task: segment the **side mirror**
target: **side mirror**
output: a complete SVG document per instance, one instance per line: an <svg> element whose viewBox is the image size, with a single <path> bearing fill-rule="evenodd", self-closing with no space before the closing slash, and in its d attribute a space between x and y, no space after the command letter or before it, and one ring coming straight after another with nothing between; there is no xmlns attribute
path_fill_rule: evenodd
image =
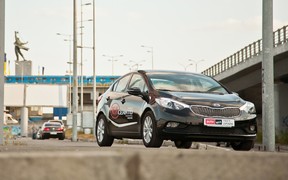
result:
<svg viewBox="0 0 288 180"><path fill-rule="evenodd" d="M138 88L129 88L127 92L131 95L133 95L137 96L142 95L142 93L140 89Z"/></svg>

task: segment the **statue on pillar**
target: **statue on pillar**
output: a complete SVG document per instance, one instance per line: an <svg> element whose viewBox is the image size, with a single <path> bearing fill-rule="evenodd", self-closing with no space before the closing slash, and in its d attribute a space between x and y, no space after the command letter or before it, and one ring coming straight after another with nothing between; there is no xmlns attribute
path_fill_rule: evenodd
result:
<svg viewBox="0 0 288 180"><path fill-rule="evenodd" d="M27 51L30 49L24 46L24 45L28 43L29 42L21 42L18 36L19 32L15 31L15 43L14 41L15 48L15 52L17 60L18 62L19 60L19 53L25 62L26 61L22 53L21 54L21 49L25 49L23 50Z"/></svg>

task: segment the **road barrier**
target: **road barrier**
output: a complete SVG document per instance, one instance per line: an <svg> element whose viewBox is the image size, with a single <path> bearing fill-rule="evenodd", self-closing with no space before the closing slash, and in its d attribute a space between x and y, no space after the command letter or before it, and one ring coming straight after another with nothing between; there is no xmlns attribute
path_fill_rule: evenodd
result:
<svg viewBox="0 0 288 180"><path fill-rule="evenodd" d="M41 179L50 180L75 180L79 179L84 180L148 180L155 179L159 180L208 179L250 179L281 180L287 179L288 175L287 167L288 167L288 153L250 152L220 151L208 150L181 150L161 149L143 149L133 150L129 149L125 150L109 148L102 148L94 152L46 152L24 153L0 153L0 175L1 179L10 180L37 180Z"/></svg>

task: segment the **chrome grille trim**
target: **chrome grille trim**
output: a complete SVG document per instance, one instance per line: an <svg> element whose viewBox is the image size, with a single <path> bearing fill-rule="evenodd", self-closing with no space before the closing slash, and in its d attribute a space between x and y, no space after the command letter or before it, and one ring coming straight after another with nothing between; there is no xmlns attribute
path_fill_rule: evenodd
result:
<svg viewBox="0 0 288 180"><path fill-rule="evenodd" d="M235 107L231 107L217 108L207 106L191 105L190 108L193 113L200 116L211 117L235 117L240 115L240 109Z"/></svg>

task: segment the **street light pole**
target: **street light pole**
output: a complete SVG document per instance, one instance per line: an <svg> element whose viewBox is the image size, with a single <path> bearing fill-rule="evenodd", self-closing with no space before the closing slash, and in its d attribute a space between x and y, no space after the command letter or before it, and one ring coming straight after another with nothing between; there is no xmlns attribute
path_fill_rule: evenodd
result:
<svg viewBox="0 0 288 180"><path fill-rule="evenodd" d="M114 74L114 62L119 61L116 59L111 58L113 59L107 61L111 61L112 63L112 77Z"/></svg>
<svg viewBox="0 0 288 180"><path fill-rule="evenodd" d="M80 108L82 123L83 121L82 115L83 109L83 47L82 49L83 43L83 7L82 0L81 1L81 27L80 25L81 31L81 53L80 51L81 55L81 81L80 96L81 101L80 102Z"/></svg>
<svg viewBox="0 0 288 180"><path fill-rule="evenodd" d="M195 71L197 74L197 69L198 63L205 61L203 59L198 61L194 61L196 60L189 59L188 61L192 61L195 65Z"/></svg>
<svg viewBox="0 0 288 180"><path fill-rule="evenodd" d="M183 65L183 67L186 72L188 67L193 65L193 63L188 63L190 64L184 65L179 63L182 67Z"/></svg>
<svg viewBox="0 0 288 180"><path fill-rule="evenodd" d="M114 58L119 57L123 57L123 55L114 56L104 55L102 56L110 58L112 58L107 60L112 62L112 75L114 75L114 62L118 61L118 60Z"/></svg>
<svg viewBox="0 0 288 180"><path fill-rule="evenodd" d="M146 48L150 49L150 51L146 51L151 53L151 60L152 62L151 61L152 65L152 71L154 68L154 59L153 55L154 57L153 53L154 55L153 48L154 47L142 45L140 46Z"/></svg>
<svg viewBox="0 0 288 180"><path fill-rule="evenodd" d="M84 105L83 102L84 104L83 91L83 85L84 81L83 76L83 27L84 29L83 22L83 6L91 5L91 3L88 3L82 4L82 0L81 1L81 14L80 12L81 16L80 24L81 33L80 31L81 40L80 45L81 43L81 52L80 50L81 57L80 55L81 61L81 79L80 84L81 82L80 91L80 99L81 99L80 103L80 107L81 117L83 116L82 113L84 109ZM81 119L83 119L82 117Z"/></svg>
<svg viewBox="0 0 288 180"><path fill-rule="evenodd" d="M128 62L133 63L135 64L130 66L132 67L131 68L134 66L136 66L136 70L138 70L140 65L141 66L142 66L141 62L145 62L145 60L140 61L136 62L136 61L131 60Z"/></svg>
<svg viewBox="0 0 288 180"><path fill-rule="evenodd" d="M73 0L73 113L72 132L72 141L75 142L77 141L77 122L78 104L78 86L77 67L77 5L76 0Z"/></svg>
<svg viewBox="0 0 288 180"><path fill-rule="evenodd" d="M3 130L4 122L4 61L5 43L5 0L0 0L0 145L3 145L4 143L4 134Z"/></svg>
<svg viewBox="0 0 288 180"><path fill-rule="evenodd" d="M93 123L95 128L96 124L96 58L95 60L96 56L95 43L95 37L96 39L95 34L95 0L93 0ZM95 129L94 127L93 133L95 136Z"/></svg>
<svg viewBox="0 0 288 180"><path fill-rule="evenodd" d="M71 52L72 47L71 49L72 45L72 36L73 35L69 34L56 33L57 35L66 36L68 37L68 39L64 39L64 41L68 41L69 43L69 62L67 62L69 65L69 74L68 72L69 78L69 89L68 91L69 95L68 99L69 103L68 114L69 114L73 111L71 110L72 104L72 95L71 90L72 86L71 73L72 72L71 67L73 63L72 62L72 55L71 57L72 51Z"/></svg>
<svg viewBox="0 0 288 180"><path fill-rule="evenodd" d="M69 78L69 92L68 90L69 96L69 108L68 113L69 115L72 111L72 92L71 94L72 82L71 74L72 70L71 67L73 63L70 61L66 63L70 64L69 65L69 74L68 72Z"/></svg>
<svg viewBox="0 0 288 180"><path fill-rule="evenodd" d="M263 127L263 144L264 148L268 151L275 151L275 125L274 92L274 72L273 47L273 0L262 0L263 6L262 15L263 13L262 22L262 28L263 44L262 75L262 99Z"/></svg>

